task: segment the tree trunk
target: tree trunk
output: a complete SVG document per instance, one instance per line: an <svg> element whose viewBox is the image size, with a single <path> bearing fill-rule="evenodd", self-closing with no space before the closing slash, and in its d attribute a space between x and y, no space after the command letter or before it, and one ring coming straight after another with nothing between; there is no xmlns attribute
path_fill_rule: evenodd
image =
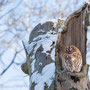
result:
<svg viewBox="0 0 90 90"><path fill-rule="evenodd" d="M62 32L59 34L56 47L56 74L57 72L56 77L56 90L90 90L90 88L88 88L88 65L86 65L86 44L87 38L86 40L87 34L87 22L86 20L88 12L87 14L87 8L88 4L85 4L84 6L74 13L68 17L64 25L65 25ZM64 52L67 46L71 46L69 45L73 45L75 46L81 51L83 62L82 70L78 73L72 73L67 71L63 71L62 73L63 66L62 68L62 61L61 56L62 52Z"/></svg>

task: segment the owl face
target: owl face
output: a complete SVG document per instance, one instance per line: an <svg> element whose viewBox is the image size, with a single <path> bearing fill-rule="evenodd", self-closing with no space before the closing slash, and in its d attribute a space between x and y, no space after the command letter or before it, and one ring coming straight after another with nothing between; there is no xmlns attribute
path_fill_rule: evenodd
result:
<svg viewBox="0 0 90 90"><path fill-rule="evenodd" d="M74 50L73 46L68 46L70 47L66 47L66 53L71 54L75 51Z"/></svg>

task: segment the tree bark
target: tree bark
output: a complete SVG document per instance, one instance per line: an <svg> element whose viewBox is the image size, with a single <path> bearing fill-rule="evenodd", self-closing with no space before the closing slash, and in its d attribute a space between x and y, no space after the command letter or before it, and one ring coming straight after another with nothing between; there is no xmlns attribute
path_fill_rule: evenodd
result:
<svg viewBox="0 0 90 90"><path fill-rule="evenodd" d="M86 22L87 14L87 8L88 4L85 4L84 6L74 13L68 17L64 25L63 31L60 33L59 34L56 46L56 74L57 72L56 77L56 90L90 90L90 88L88 88L88 82L89 84L88 80L89 82L88 77L88 65L86 65L86 49L87 33L87 20ZM64 52L66 47L71 45L72 45L73 45L77 47L81 52L83 61L83 65L82 70L78 73L71 73L67 71L63 71L62 73L63 66L62 68L62 61L61 56L62 52Z"/></svg>

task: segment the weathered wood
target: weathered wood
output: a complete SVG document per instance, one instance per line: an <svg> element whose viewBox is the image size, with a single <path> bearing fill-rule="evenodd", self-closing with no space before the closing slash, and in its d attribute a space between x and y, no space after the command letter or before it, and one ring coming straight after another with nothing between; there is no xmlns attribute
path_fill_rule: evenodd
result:
<svg viewBox="0 0 90 90"><path fill-rule="evenodd" d="M56 78L56 83L57 81L56 86L56 90L90 90L89 86L88 88L89 83L88 80L88 65L85 65L83 68L82 72L78 73L74 73L76 74L68 72L63 72L59 74L58 75Z"/></svg>
<svg viewBox="0 0 90 90"><path fill-rule="evenodd" d="M64 24L66 25L65 28L67 30L63 30L66 32L61 31L63 32L59 34L59 37L57 43L60 48L59 54L59 56L61 52L64 52L66 47L72 45L76 46L81 51L83 60L83 63L85 66L86 62L86 44L87 30L85 21L86 17L86 13L85 15L86 11L86 8L85 10L86 5L86 3L84 7L84 8L77 11L77 13L75 13L68 17L66 21L69 21Z"/></svg>
<svg viewBox="0 0 90 90"><path fill-rule="evenodd" d="M88 65L86 65L86 49L87 33L87 8L88 4L85 4L84 6L74 13L67 18L64 25L63 30L64 31L60 32L58 38L56 46L56 83L55 87L56 85L56 90L90 90L90 88L88 88L88 82L89 84L88 75ZM62 54L65 53L66 49L66 47L71 46L69 45L73 45L77 47L81 52L83 61L83 65L82 70L78 73L74 73L73 71L73 73L66 71L61 70L63 69L62 64Z"/></svg>
<svg viewBox="0 0 90 90"><path fill-rule="evenodd" d="M87 10L87 14L88 12L86 20L87 22L86 23L89 27L90 25L90 5L89 3Z"/></svg>

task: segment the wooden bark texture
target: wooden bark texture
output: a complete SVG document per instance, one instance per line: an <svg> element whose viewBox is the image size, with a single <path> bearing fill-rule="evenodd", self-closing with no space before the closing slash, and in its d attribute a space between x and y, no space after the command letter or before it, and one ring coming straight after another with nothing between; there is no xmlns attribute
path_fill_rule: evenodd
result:
<svg viewBox="0 0 90 90"><path fill-rule="evenodd" d="M86 24L87 11L86 13L87 4L84 5L84 6L74 13L67 18L64 25L63 31L60 33L59 34L56 46L56 90L90 90L90 88L88 88L88 68L84 68L84 67L86 64L86 49L87 33L87 24L86 26L87 22ZM64 53L67 46L71 46L69 45L73 45L77 47L81 52L83 61L83 65L82 69L79 73L75 74L77 73L73 73L66 71L62 71L63 67L62 66L62 54ZM84 70L85 72L85 73L83 72Z"/></svg>
<svg viewBox="0 0 90 90"><path fill-rule="evenodd" d="M81 9L81 12L80 10L76 12L78 13L73 13L72 15L68 17L66 21L69 21L67 22L66 22L66 26L64 27L66 27L64 31L63 30L61 34L60 32L57 42L57 45L59 49L58 52L60 57L60 55L63 51L64 52L66 47L72 45L76 46L81 52L83 60L83 65L87 64L86 63L86 44L87 38L86 40L87 36L87 34L86 21L85 23L86 17L86 10L84 5L84 8Z"/></svg>

